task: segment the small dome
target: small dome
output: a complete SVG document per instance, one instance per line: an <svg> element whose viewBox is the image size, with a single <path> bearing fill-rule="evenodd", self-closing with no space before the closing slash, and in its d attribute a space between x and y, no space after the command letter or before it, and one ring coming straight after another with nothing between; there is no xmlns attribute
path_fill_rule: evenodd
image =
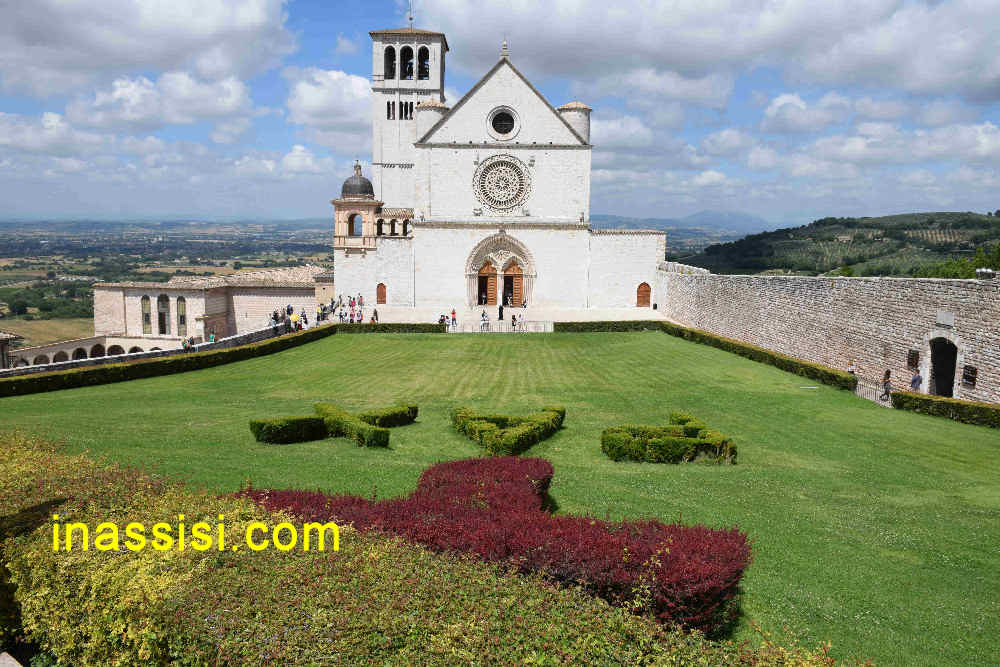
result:
<svg viewBox="0 0 1000 667"><path fill-rule="evenodd" d="M356 161L354 168L354 175L345 180L342 187L341 198L363 198L374 199L374 189L372 183L362 175L360 164Z"/></svg>

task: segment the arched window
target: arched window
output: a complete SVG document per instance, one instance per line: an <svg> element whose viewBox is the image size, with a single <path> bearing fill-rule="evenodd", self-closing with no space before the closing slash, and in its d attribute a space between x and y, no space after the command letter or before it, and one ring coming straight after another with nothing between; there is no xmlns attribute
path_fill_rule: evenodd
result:
<svg viewBox="0 0 1000 667"><path fill-rule="evenodd" d="M87 359L87 352L85 348L77 348L73 351L72 358L74 360Z"/></svg>
<svg viewBox="0 0 1000 667"><path fill-rule="evenodd" d="M404 80L412 80L414 72L414 62L413 49L409 46L404 46L400 52L400 66L401 74L400 78Z"/></svg>
<svg viewBox="0 0 1000 667"><path fill-rule="evenodd" d="M386 304L386 287L384 283L378 283L376 291L376 301L377 305Z"/></svg>
<svg viewBox="0 0 1000 667"><path fill-rule="evenodd" d="M382 236L384 233L383 227L384 223L384 219L378 219L376 225L376 236Z"/></svg>
<svg viewBox="0 0 1000 667"><path fill-rule="evenodd" d="M363 216L359 213L354 213L349 217L348 226L348 231L350 236L363 236Z"/></svg>
<svg viewBox="0 0 1000 667"><path fill-rule="evenodd" d="M648 283L642 282L637 288L636 307L649 307L651 298L651 289Z"/></svg>
<svg viewBox="0 0 1000 667"><path fill-rule="evenodd" d="M390 234L391 236L395 236L397 235L397 231L396 226L397 220L393 218L390 222Z"/></svg>
<svg viewBox="0 0 1000 667"><path fill-rule="evenodd" d="M143 352L142 348L137 346L134 346L129 349L128 353L130 354Z"/></svg>
<svg viewBox="0 0 1000 667"><path fill-rule="evenodd" d="M157 302L158 318L158 335L169 335L169 297L162 293L158 298Z"/></svg>
<svg viewBox="0 0 1000 667"><path fill-rule="evenodd" d="M389 46L385 48L384 57L384 78L387 80L391 80L396 78L396 56L395 47Z"/></svg>
<svg viewBox="0 0 1000 667"><path fill-rule="evenodd" d="M177 335L185 338L187 333L186 324L186 301L184 297L180 296L176 299L177 321Z"/></svg>
<svg viewBox="0 0 1000 667"><path fill-rule="evenodd" d="M121 346L117 345L113 345L107 348L107 356L116 356L124 354L124 350Z"/></svg>
<svg viewBox="0 0 1000 667"><path fill-rule="evenodd" d="M403 236L407 236L409 232L409 223L410 223L409 219L404 219L402 223L402 234Z"/></svg>
<svg viewBox="0 0 1000 667"><path fill-rule="evenodd" d="M423 80L429 79L429 49L425 46L421 46L418 51L418 79Z"/></svg>
<svg viewBox="0 0 1000 667"><path fill-rule="evenodd" d="M45 355L39 355L34 358L31 365L41 365L49 363L49 358Z"/></svg>
<svg viewBox="0 0 1000 667"><path fill-rule="evenodd" d="M99 344L95 344L91 349L90 354L90 358L105 357L105 349L103 345Z"/></svg>
<svg viewBox="0 0 1000 667"><path fill-rule="evenodd" d="M66 351L59 351L54 355L53 359L53 363L62 362L68 361L69 357Z"/></svg>
<svg viewBox="0 0 1000 667"><path fill-rule="evenodd" d="M386 116L387 120L391 120L392 119L391 108L391 102L387 102L386 112Z"/></svg>
<svg viewBox="0 0 1000 667"><path fill-rule="evenodd" d="M150 298L148 295L144 295L141 299L142 325L142 330L144 335L149 335L152 333L151 318L151 311Z"/></svg>

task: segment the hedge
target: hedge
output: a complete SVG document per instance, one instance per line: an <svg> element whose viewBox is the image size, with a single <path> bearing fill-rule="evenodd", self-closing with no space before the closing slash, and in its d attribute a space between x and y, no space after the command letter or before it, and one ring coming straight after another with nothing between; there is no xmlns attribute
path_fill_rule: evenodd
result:
<svg viewBox="0 0 1000 667"><path fill-rule="evenodd" d="M295 416L270 419L256 420L250 421L250 429L257 441L267 443L282 444L320 440L328 437L328 430L323 418L314 416Z"/></svg>
<svg viewBox="0 0 1000 667"><path fill-rule="evenodd" d="M661 330L662 321L587 321L583 322L554 322L553 327L554 332L584 333L589 332L621 332L644 331L648 330L657 331Z"/></svg>
<svg viewBox="0 0 1000 667"><path fill-rule="evenodd" d="M376 447L388 447L390 435L388 428L372 425L363 421L358 417L335 405L328 403L317 403L314 407L315 411L324 421L329 437L345 437L354 440L359 446Z"/></svg>
<svg viewBox="0 0 1000 667"><path fill-rule="evenodd" d="M356 414L357 418L366 423L376 426L389 428L406 425L413 423L418 415L418 406L413 404L402 404L379 410L372 410L363 412Z"/></svg>
<svg viewBox="0 0 1000 667"><path fill-rule="evenodd" d="M244 360L274 353L323 338L336 333L338 325L326 325L242 346L224 349L190 353L179 353L173 356L81 368L0 379L0 397L30 394L65 389L105 384L191 371Z"/></svg>
<svg viewBox="0 0 1000 667"><path fill-rule="evenodd" d="M705 424L687 413L671 412L669 426L624 425L605 429L601 435L601 447L603 452L614 461L626 460L657 463L677 463L702 459L720 463L736 464L737 448L728 437L717 431L709 429Z"/></svg>
<svg viewBox="0 0 1000 667"><path fill-rule="evenodd" d="M755 361L772 365L782 370L812 379L822 383L853 391L857 383L857 378L852 374L829 367L780 354L767 349L720 336L705 331L688 328L667 322L660 322L660 327L667 333L690 341L704 344L728 351Z"/></svg>
<svg viewBox="0 0 1000 667"><path fill-rule="evenodd" d="M254 500L270 511L286 511L305 520L347 522L364 531L370 529L397 535L440 552L468 553L531 574L543 574L554 582L583 589L613 605L655 618L658 622L712 633L733 620L741 578L751 559L749 539L740 530L663 524L657 521L610 522L586 516L554 515L545 510L546 494L553 476L553 466L544 459L504 457L461 460L434 465L423 472L415 491L408 497L382 501L310 491L246 490L238 495Z"/></svg>
<svg viewBox="0 0 1000 667"><path fill-rule="evenodd" d="M909 392L892 392L891 397L891 403L893 408L913 411L918 413L948 418L960 422L996 428L1000 428L1000 406L997 405Z"/></svg>
<svg viewBox="0 0 1000 667"><path fill-rule="evenodd" d="M468 408L458 408L452 411L452 422L456 429L478 443L492 456L506 456L520 454L539 442L548 438L561 428L565 415L565 407L544 407L541 412L526 417L497 414L482 414Z"/></svg>
<svg viewBox="0 0 1000 667"><path fill-rule="evenodd" d="M472 558L440 554L373 531L357 532L342 525L339 553L264 550L157 552L51 551L51 514L96 525L100 521L153 521L183 513L189 517L226 515L227 544L239 544L250 521L261 520L272 526L285 519L243 500L217 497L115 467L104 468L84 457L65 455L49 444L5 434L0 462L0 508L3 561L11 564L13 582L2 610L14 623L1 626L3 649L13 650L11 639L27 632L43 651L39 663L47 656L64 664L325 664L331 661L380 664L532 663L774 665L833 665L825 651L780 647L766 640L760 648L731 642L709 643L701 634L675 632L619 608L611 607L578 588L550 586L541 575L514 574ZM19 655L25 665L32 657Z"/></svg>

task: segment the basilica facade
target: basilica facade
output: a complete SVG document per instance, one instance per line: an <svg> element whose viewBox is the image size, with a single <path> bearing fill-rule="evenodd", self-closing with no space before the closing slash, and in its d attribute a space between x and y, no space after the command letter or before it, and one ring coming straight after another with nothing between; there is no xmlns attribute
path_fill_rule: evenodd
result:
<svg viewBox="0 0 1000 667"><path fill-rule="evenodd" d="M444 103L445 63L448 47L445 34L411 28L371 31L373 54L372 93L373 151L370 181L358 164L333 203L336 292L362 295L371 303L410 307L473 307L496 304L542 306L565 309L649 307L656 269L666 253L663 232L636 230L595 230L590 227L591 107L576 101L554 108L515 66L505 43L495 65L451 108Z"/></svg>

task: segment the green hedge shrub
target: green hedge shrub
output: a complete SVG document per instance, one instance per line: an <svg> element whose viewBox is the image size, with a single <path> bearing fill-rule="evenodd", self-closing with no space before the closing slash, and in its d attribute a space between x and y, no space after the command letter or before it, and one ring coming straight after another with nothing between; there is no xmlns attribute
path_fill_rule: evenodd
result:
<svg viewBox="0 0 1000 667"><path fill-rule="evenodd" d="M452 411L452 422L456 429L481 445L490 456L504 456L520 454L539 442L549 437L561 428L565 415L565 408L561 406L549 406L543 408L541 412L524 417L498 414L482 414L468 408L458 408Z"/></svg>
<svg viewBox="0 0 1000 667"><path fill-rule="evenodd" d="M294 416L250 421L250 429L257 441L275 444L282 444L311 441L325 439L328 435L328 430L323 418L315 416Z"/></svg>
<svg viewBox="0 0 1000 667"><path fill-rule="evenodd" d="M890 397L893 408L912 411L924 414L943 417L965 423L987 426L993 428L1000 428L1000 406L996 405L930 395L905 392L893 392Z"/></svg>
<svg viewBox="0 0 1000 667"><path fill-rule="evenodd" d="M662 321L594 321L592 322L554 322L553 327L554 332L584 333L591 332L611 332L654 331L661 331Z"/></svg>
<svg viewBox="0 0 1000 667"><path fill-rule="evenodd" d="M403 404L387 408L362 412L356 415L362 421L371 425L389 428L406 425L414 422L418 415L418 406L411 404Z"/></svg>
<svg viewBox="0 0 1000 667"><path fill-rule="evenodd" d="M260 342L232 348L193 353L179 353L174 356L81 368L0 379L0 397L21 395L153 377L196 370L271 354L335 334L339 325L327 325L309 329Z"/></svg>
<svg viewBox="0 0 1000 667"><path fill-rule="evenodd" d="M812 379L822 383L853 391L857 383L857 378L852 374L826 366L790 357L756 346L703 331L684 327L667 322L660 322L660 327L667 333L691 341L708 345L731 352L755 361L772 365L782 370Z"/></svg>
<svg viewBox="0 0 1000 667"><path fill-rule="evenodd" d="M339 333L355 334L372 333L446 333L446 326L434 323L388 323L366 324L368 323L342 324L336 324Z"/></svg>
<svg viewBox="0 0 1000 667"><path fill-rule="evenodd" d="M335 405L328 403L317 403L314 407L315 411L324 420L329 437L345 437L354 440L359 446L376 447L388 447L390 435L390 431L386 428L372 425L363 421L358 417Z"/></svg>
<svg viewBox="0 0 1000 667"><path fill-rule="evenodd" d="M766 640L760 649L733 642L708 643L700 633L674 632L626 609L612 607L578 587L557 587L540 575L519 574L463 556L430 553L427 549L372 531L356 532L342 525L339 553L265 550L101 552L94 549L52 552L51 513L58 512L63 520L147 524L185 514L190 522L225 514L226 544L241 544L250 521L264 521L271 527L289 517L271 514L248 502L175 486L116 467L104 468L83 457L63 455L48 444L5 436L0 466L0 516L21 519L37 513L37 520L10 531L11 521L4 522L3 562L9 562L18 625L2 628L7 638L27 632L42 649L66 665L199 665L371 663L375 664L562 663L691 665L832 666L824 651L781 647ZM511 600L517 600L517 613L511 613Z"/></svg>
<svg viewBox="0 0 1000 667"><path fill-rule="evenodd" d="M736 464L737 450L731 439L717 431L708 429L706 425L689 414L675 411L670 413L670 426L625 425L609 428L601 433L601 450L614 461L626 460L657 463L676 463L698 460Z"/></svg>

